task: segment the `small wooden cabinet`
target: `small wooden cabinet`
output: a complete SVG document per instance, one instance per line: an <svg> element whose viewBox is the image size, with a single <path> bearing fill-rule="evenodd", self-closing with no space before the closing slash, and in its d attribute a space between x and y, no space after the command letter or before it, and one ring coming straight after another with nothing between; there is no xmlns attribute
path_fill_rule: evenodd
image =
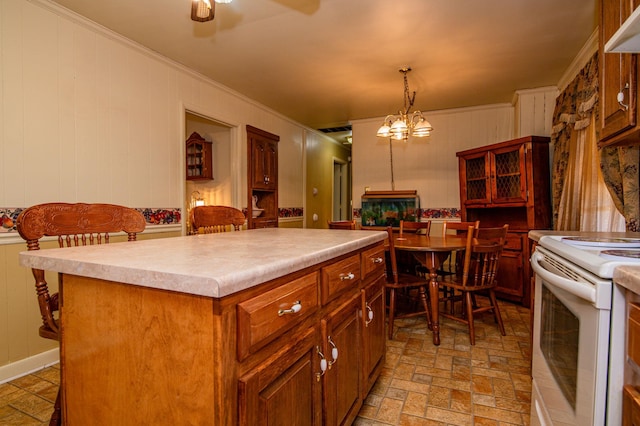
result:
<svg viewBox="0 0 640 426"><path fill-rule="evenodd" d="M193 132L186 141L186 180L213 180L212 159L212 143L207 141L196 132Z"/></svg>
<svg viewBox="0 0 640 426"><path fill-rule="evenodd" d="M600 72L600 119L601 123L600 140L600 146L640 143L640 125L638 119L638 76L637 55L626 53L604 53L604 46L625 20L640 4L640 0L600 0L600 46L599 50ZM623 92L624 98L621 103L617 101L619 92Z"/></svg>
<svg viewBox="0 0 640 426"><path fill-rule="evenodd" d="M551 217L549 159L549 138L545 137L531 136L464 151L458 152L459 168L461 216L463 221L480 221L480 227L502 226L509 223L509 232L500 267L499 282L496 292L500 297L529 306L531 294L530 284L532 273L529 263L531 248L527 235L530 229L548 229L552 226Z"/></svg>
<svg viewBox="0 0 640 426"><path fill-rule="evenodd" d="M247 213L249 229L278 226L278 148L279 136L264 131L251 126L247 125L248 178L248 204ZM253 197L257 197L257 207L265 210L258 216L253 217Z"/></svg>

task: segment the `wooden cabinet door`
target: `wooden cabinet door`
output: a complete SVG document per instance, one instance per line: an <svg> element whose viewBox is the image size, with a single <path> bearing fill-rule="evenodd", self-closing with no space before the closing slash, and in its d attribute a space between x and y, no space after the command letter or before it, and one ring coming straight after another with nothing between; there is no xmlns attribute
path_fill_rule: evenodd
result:
<svg viewBox="0 0 640 426"><path fill-rule="evenodd" d="M238 410L239 424L244 426L263 425L320 425L322 421L320 383L320 360L317 349L317 326L308 329L290 343L284 346L263 363L239 379L238 388Z"/></svg>
<svg viewBox="0 0 640 426"><path fill-rule="evenodd" d="M493 204L527 202L526 172L525 158L526 152L526 144L519 145L498 149L491 151L491 200Z"/></svg>
<svg viewBox="0 0 640 426"><path fill-rule="evenodd" d="M363 347L364 353L362 354L363 366L363 384L361 398L365 398L373 385L384 362L386 344L385 319L384 283L385 277L381 276L380 278L361 291L361 323Z"/></svg>
<svg viewBox="0 0 640 426"><path fill-rule="evenodd" d="M361 296L359 292L354 294L327 315L321 321L322 351L328 362L328 368L323 377L323 407L325 425L336 425L351 424L357 415L361 404L360 391L360 347L359 312Z"/></svg>
<svg viewBox="0 0 640 426"><path fill-rule="evenodd" d="M278 181L277 152L277 143L272 141L267 141L265 145L264 160L264 174L266 177L266 189L276 189Z"/></svg>
<svg viewBox="0 0 640 426"><path fill-rule="evenodd" d="M460 194L463 204L487 204L491 202L490 167L490 162L488 152L483 152L459 158L460 188Z"/></svg>
<svg viewBox="0 0 640 426"><path fill-rule="evenodd" d="M252 185L253 189L270 190L274 190L277 186L277 143L269 140L261 138L257 135L252 135L252 158L251 171Z"/></svg>
<svg viewBox="0 0 640 426"><path fill-rule="evenodd" d="M517 251L503 250L500 260L499 270L497 279L498 283L495 289L497 296L503 298L516 302L522 303L524 295L524 286L526 282L523 273L523 256L521 251Z"/></svg>
<svg viewBox="0 0 640 426"><path fill-rule="evenodd" d="M600 140L606 140L626 130L634 128L637 124L637 61L636 54L604 53L604 45L631 13L632 1L602 0L600 10L601 15L600 28L600 79L601 129ZM625 107L619 103L617 98L619 91L623 93Z"/></svg>

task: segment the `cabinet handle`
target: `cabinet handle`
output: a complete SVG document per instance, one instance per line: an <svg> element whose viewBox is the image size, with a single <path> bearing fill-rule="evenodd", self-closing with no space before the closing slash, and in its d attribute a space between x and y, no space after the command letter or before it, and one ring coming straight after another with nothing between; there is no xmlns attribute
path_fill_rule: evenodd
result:
<svg viewBox="0 0 640 426"><path fill-rule="evenodd" d="M333 359L328 364L328 368L331 369L331 366L337 361L338 355L338 349L333 341L332 342L331 336L328 336L328 341L332 347L331 354Z"/></svg>
<svg viewBox="0 0 640 426"><path fill-rule="evenodd" d="M346 274L340 274L340 280L343 281L347 280L351 280L355 279L355 274L354 274L350 272Z"/></svg>
<svg viewBox="0 0 640 426"><path fill-rule="evenodd" d="M384 260L380 257L374 257L376 258L371 258L371 261L375 264L379 264L384 262Z"/></svg>
<svg viewBox="0 0 640 426"><path fill-rule="evenodd" d="M264 178L264 183L267 184L271 181L270 180L269 176L265 175Z"/></svg>
<svg viewBox="0 0 640 426"><path fill-rule="evenodd" d="M296 301L291 307L290 309L280 309L278 312L278 316L282 316L286 314L294 314L300 312L302 308L301 303L300 301Z"/></svg>
<svg viewBox="0 0 640 426"><path fill-rule="evenodd" d="M325 357L321 351L319 346L315 346L318 354L321 358L320 363L320 370L322 370L318 373L316 373L316 377L317 381L320 381L320 379L325 373L327 369L327 362Z"/></svg>
<svg viewBox="0 0 640 426"><path fill-rule="evenodd" d="M366 303L367 315L368 319L366 320L365 321L365 327L369 327L367 326L372 322L374 317L374 313L372 309L369 305L370 304Z"/></svg>
<svg viewBox="0 0 640 426"><path fill-rule="evenodd" d="M625 83L624 89L620 91L617 95L617 100L619 104L622 108L620 108L626 111L627 111L629 107L628 104L624 104L625 95L624 94L623 90L628 89L629 89L629 83Z"/></svg>

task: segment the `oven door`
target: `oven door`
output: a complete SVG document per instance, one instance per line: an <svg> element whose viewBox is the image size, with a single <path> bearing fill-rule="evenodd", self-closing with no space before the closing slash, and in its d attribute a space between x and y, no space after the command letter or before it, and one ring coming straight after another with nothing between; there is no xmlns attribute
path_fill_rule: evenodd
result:
<svg viewBox="0 0 640 426"><path fill-rule="evenodd" d="M610 301L611 283L597 278L538 246L530 260L535 274L535 295L532 356L532 385L531 424L551 425L556 424L589 425L601 425L605 422L610 314ZM609 294L606 298L607 287Z"/></svg>

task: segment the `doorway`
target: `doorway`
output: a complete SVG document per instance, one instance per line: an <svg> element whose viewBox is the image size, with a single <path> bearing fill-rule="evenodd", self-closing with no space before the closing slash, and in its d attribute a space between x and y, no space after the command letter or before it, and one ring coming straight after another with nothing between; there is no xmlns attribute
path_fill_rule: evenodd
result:
<svg viewBox="0 0 640 426"><path fill-rule="evenodd" d="M349 177L348 162L334 157L333 162L333 186L332 209L332 220L336 221L341 220L350 220L350 195L348 190L349 186Z"/></svg>
<svg viewBox="0 0 640 426"><path fill-rule="evenodd" d="M237 162L234 158L235 149L233 142L234 127L188 109L185 109L185 128L184 142L194 131L207 141L211 142L213 179L201 180L191 180L184 174L184 213L186 232L188 232L188 219L189 211L194 200L198 199L198 204L209 205L224 205L237 207L237 189L238 185L236 175Z"/></svg>

